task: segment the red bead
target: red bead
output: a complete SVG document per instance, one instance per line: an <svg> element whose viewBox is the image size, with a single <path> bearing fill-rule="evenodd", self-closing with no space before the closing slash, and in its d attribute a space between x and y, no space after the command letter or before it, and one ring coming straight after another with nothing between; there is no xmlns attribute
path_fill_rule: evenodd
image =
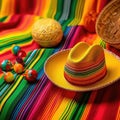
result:
<svg viewBox="0 0 120 120"><path fill-rule="evenodd" d="M36 81L38 75L37 71L32 69L33 70L26 70L25 75L24 73L25 78L28 82L32 82Z"/></svg>
<svg viewBox="0 0 120 120"><path fill-rule="evenodd" d="M21 49L18 53L18 57L22 57L20 58L25 57L26 57L26 52L22 50Z"/></svg>
<svg viewBox="0 0 120 120"><path fill-rule="evenodd" d="M24 62L22 58L21 57L18 57L17 56L16 61L24 66Z"/></svg>

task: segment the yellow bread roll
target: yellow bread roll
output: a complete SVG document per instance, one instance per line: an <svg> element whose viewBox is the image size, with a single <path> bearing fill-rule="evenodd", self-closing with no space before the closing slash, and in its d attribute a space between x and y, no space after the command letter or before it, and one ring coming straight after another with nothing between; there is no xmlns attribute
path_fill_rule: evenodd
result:
<svg viewBox="0 0 120 120"><path fill-rule="evenodd" d="M43 18L35 22L32 28L32 36L33 38L40 46L45 47L52 47L57 45L61 42L63 35L63 33L61 25L56 20L49 18Z"/></svg>

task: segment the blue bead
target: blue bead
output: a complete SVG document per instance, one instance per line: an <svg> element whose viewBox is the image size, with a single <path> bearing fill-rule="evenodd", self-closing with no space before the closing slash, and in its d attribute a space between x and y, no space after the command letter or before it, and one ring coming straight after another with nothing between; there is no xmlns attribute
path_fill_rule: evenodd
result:
<svg viewBox="0 0 120 120"><path fill-rule="evenodd" d="M12 51L13 54L17 55L20 49L20 47L18 46L13 46Z"/></svg>

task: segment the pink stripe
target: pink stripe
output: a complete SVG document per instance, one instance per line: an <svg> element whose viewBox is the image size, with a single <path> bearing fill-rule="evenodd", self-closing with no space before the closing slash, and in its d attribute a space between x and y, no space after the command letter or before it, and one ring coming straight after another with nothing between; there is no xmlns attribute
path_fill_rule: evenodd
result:
<svg viewBox="0 0 120 120"><path fill-rule="evenodd" d="M78 26L74 34L74 35L71 40L69 44L68 48L72 48L75 44L79 42L81 38L85 35L86 31L84 30L83 26Z"/></svg>
<svg viewBox="0 0 120 120"><path fill-rule="evenodd" d="M39 95L33 107L32 107L30 112L28 116L27 115L27 119L31 120L34 119L32 120L36 119L36 117L40 115L41 114L42 114L42 112L44 108L43 100L45 102L46 101L48 96L49 96L49 92L47 92L51 89L52 85L50 82L48 82L43 91L42 94ZM38 113L38 111L39 111L39 112ZM40 112L41 112L41 113L40 113Z"/></svg>

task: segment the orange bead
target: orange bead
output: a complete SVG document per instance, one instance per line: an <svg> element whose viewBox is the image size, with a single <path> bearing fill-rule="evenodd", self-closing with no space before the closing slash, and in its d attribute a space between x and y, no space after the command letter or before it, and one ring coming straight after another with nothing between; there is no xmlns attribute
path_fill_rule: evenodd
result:
<svg viewBox="0 0 120 120"><path fill-rule="evenodd" d="M17 62L14 66L14 71L17 73L22 73L24 70L24 68L22 64L18 63Z"/></svg>
<svg viewBox="0 0 120 120"><path fill-rule="evenodd" d="M14 81L14 77L13 73L9 72L6 72L4 75L4 80L8 83L10 83Z"/></svg>

